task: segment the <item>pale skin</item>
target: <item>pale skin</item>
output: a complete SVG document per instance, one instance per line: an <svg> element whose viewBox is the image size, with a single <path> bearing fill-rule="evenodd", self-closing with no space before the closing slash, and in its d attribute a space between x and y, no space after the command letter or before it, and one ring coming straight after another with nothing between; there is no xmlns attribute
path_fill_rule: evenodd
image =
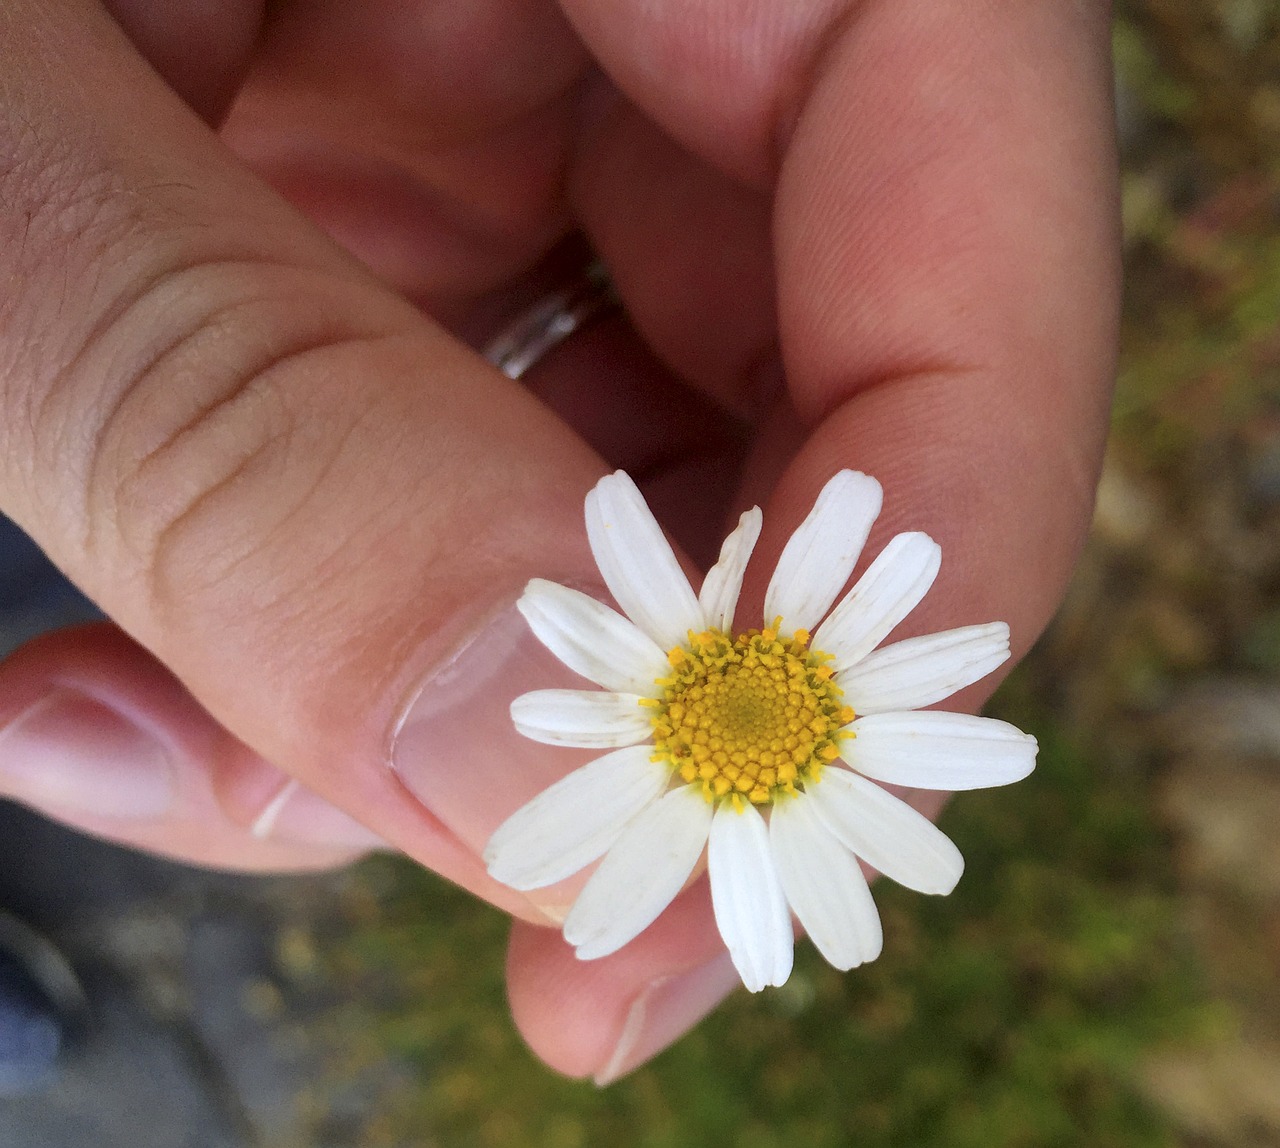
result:
<svg viewBox="0 0 1280 1148"><path fill-rule="evenodd" d="M0 791L91 833L199 863L267 871L327 866L359 852L353 823L517 915L508 966L512 1014L535 1053L572 1075L625 1072L694 1023L731 982L655 1003L643 1037L615 1058L628 1014L650 986L699 970L721 952L700 884L621 954L580 964L531 903L489 881L475 851L420 805L387 767L388 741L413 687L529 576L592 583L581 496L609 468L658 475L653 499L675 541L713 556L729 510L760 502L766 526L744 593L744 610L757 614L773 559L825 480L846 465L876 475L887 495L870 554L896 530L926 530L943 545L943 573L903 634L1003 618L1022 653L1055 609L1086 531L1105 430L1120 288L1107 10L1088 2L593 0L282 0L270 8L243 0L11 0L0 11L0 509L22 524L114 622L41 639L0 665L0 723L14 723L58 688L89 696L164 742L178 799L163 816L132 817L50 798L48 788L0 779ZM497 374L460 341L565 233L580 228L611 268L636 331L609 323L539 367L538 398ZM707 434L672 395L690 390L753 428L741 488L730 492L701 461ZM288 779L299 782L286 831L255 838L248 830ZM980 705L990 681L963 694L959 705Z"/></svg>

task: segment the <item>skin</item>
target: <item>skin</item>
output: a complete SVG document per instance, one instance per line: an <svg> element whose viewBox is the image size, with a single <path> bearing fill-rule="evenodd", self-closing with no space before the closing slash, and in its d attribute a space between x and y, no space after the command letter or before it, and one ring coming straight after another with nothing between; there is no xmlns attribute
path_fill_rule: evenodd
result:
<svg viewBox="0 0 1280 1148"><path fill-rule="evenodd" d="M177 858L249 870L339 863L359 851L355 836L328 831L336 809L379 838L517 914L508 968L512 1013L533 1050L559 1071L613 1076L658 1051L729 990L700 882L654 927L615 957L579 964L530 903L494 886L472 849L423 808L387 768L387 747L407 695L531 575L593 585L581 497L600 474L621 464L643 479L692 570L713 558L727 520L757 501L766 528L744 588L746 616L758 613L772 560L831 472L848 465L878 476L887 492L871 555L894 531L919 528L934 535L946 556L938 584L902 634L1001 618L1020 654L1043 628L1060 598L1087 528L1106 424L1119 300L1108 15L1101 4L970 0L10 0L0 11L0 501L114 623L46 636L0 664L0 726L72 688L146 728L169 748L181 799L166 817L129 817L66 807L10 778L0 788L73 826ZM586 235L616 277L629 320L612 319L538 367L529 387L505 380L466 343L538 288L532 269L573 229ZM298 779L290 831L260 840L247 829L287 778ZM711 967L689 999L655 991ZM992 681L946 708L980 705Z"/></svg>

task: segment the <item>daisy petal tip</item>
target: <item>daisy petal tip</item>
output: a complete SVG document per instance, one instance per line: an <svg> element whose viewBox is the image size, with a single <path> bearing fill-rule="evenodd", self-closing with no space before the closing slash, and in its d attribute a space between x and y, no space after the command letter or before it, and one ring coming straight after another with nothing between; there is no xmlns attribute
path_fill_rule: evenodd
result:
<svg viewBox="0 0 1280 1148"><path fill-rule="evenodd" d="M775 954L775 963L771 966L759 966L745 961L740 963L735 958L735 966L744 987L749 993L756 994L770 987L781 987L789 980L793 965L793 959L782 960Z"/></svg>
<svg viewBox="0 0 1280 1148"><path fill-rule="evenodd" d="M509 860L502 851L487 848L481 856L488 874L492 879L505 886L518 892L526 892L535 887L527 882L518 868L509 864Z"/></svg>
<svg viewBox="0 0 1280 1148"><path fill-rule="evenodd" d="M999 784L1013 784L1029 777L1035 770L1038 761L1039 743L1035 736L1008 725L1010 743L1017 752L1013 764L1001 780Z"/></svg>
<svg viewBox="0 0 1280 1148"><path fill-rule="evenodd" d="M817 501L835 500L848 509L858 505L873 521L878 516L883 506L883 487L876 478L861 471L845 469L837 472L822 487Z"/></svg>
<svg viewBox="0 0 1280 1148"><path fill-rule="evenodd" d="M612 955L634 940L634 936L619 937L611 933L599 935L592 935L593 931L585 928L573 929L571 921L567 918L562 934L566 942L573 947L575 958L583 962L599 960Z"/></svg>
<svg viewBox="0 0 1280 1148"><path fill-rule="evenodd" d="M940 862L933 882L926 887L923 883L916 890L928 895L949 896L958 885L964 873L964 858L956 848L953 855L944 862Z"/></svg>
<svg viewBox="0 0 1280 1148"><path fill-rule="evenodd" d="M573 948L575 957L583 961L590 961L607 955L616 949L606 944L601 944L598 928L592 928L571 911L562 926L562 935L565 942Z"/></svg>
<svg viewBox="0 0 1280 1148"><path fill-rule="evenodd" d="M875 961L881 954L883 947L883 935L869 939L866 948L854 954L850 953L842 959L824 954L825 959L839 972L848 972L862 967Z"/></svg>
<svg viewBox="0 0 1280 1148"><path fill-rule="evenodd" d="M489 876L499 883L518 892L527 892L552 882L541 882L529 872L529 867L524 863L519 850L510 848L509 834L503 834L503 827L499 827L481 852L481 859Z"/></svg>
<svg viewBox="0 0 1280 1148"><path fill-rule="evenodd" d="M861 472L846 470L838 472L823 486L807 516L793 532L784 547L765 593L765 619L781 616L791 627L813 631L824 617L851 574L872 527L882 508L883 492L878 481Z"/></svg>
<svg viewBox="0 0 1280 1148"><path fill-rule="evenodd" d="M793 968L793 958L788 958L785 963L785 966L781 965L775 968L772 976L769 981L769 985L773 987L781 987L785 985L789 979Z"/></svg>
<svg viewBox="0 0 1280 1148"><path fill-rule="evenodd" d="M611 490L621 488L629 493L638 489L628 473L624 470L619 469L602 476L596 482L588 491L584 499L584 503L589 506L598 502L602 494L606 494Z"/></svg>
<svg viewBox="0 0 1280 1148"><path fill-rule="evenodd" d="M727 632L732 629L738 600L745 571L762 529L763 517L759 507L754 507L741 515L737 526L724 541L718 559L706 576L699 594L699 601L708 625Z"/></svg>
<svg viewBox="0 0 1280 1148"><path fill-rule="evenodd" d="M920 563L929 576L930 584L941 566L942 554L942 547L931 535L921 531L909 531L896 537L903 539L899 544L902 548L918 552L921 557Z"/></svg>
<svg viewBox="0 0 1280 1148"><path fill-rule="evenodd" d="M850 468L843 468L832 475L823 486L822 493L842 488L849 489L861 488L862 492L876 496L882 497L883 493L882 485L876 478L861 471Z"/></svg>
<svg viewBox="0 0 1280 1148"><path fill-rule="evenodd" d="M616 947L602 946L597 942L587 941L575 946L567 935L565 939L574 949L574 955L577 960L584 962L594 961L610 955L617 950Z"/></svg>
<svg viewBox="0 0 1280 1148"><path fill-rule="evenodd" d="M1011 778L1010 783L1023 780L1030 776L1036 768L1038 755L1038 743L1032 735L1025 735L1027 739L1026 746L1027 752L1021 769L1015 772Z"/></svg>
<svg viewBox="0 0 1280 1148"><path fill-rule="evenodd" d="M558 584L549 580L540 578L532 578L526 584L516 603L516 609L531 627L535 627L542 613L555 602L564 588Z"/></svg>
<svg viewBox="0 0 1280 1148"><path fill-rule="evenodd" d="M638 488L628 475L620 471L601 479L586 498L585 515L588 542L602 579L624 614L664 650L682 643L688 630L700 631L706 628L702 609L662 529Z"/></svg>

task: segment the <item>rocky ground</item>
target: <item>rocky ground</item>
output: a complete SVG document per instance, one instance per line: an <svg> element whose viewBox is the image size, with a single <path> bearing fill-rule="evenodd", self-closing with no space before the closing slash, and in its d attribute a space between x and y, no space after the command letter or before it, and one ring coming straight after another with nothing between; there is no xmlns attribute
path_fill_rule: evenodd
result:
<svg viewBox="0 0 1280 1148"><path fill-rule="evenodd" d="M316 883L246 879L201 873L134 855L66 832L11 805L0 806L0 905L40 928L57 942L82 979L90 1004L88 1016L76 1030L60 1079L34 1095L0 1101L0 1143L10 1148L255 1148L259 1145L350 1145L355 1141L314 1139L308 1124L307 1086L317 1069L306 1000L285 992L273 944L294 914L317 897Z"/></svg>

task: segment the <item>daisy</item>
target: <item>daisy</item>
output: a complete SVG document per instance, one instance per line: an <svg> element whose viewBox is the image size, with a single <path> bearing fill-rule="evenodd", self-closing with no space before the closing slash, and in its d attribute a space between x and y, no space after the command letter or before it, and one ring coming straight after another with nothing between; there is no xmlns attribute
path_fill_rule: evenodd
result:
<svg viewBox="0 0 1280 1148"><path fill-rule="evenodd" d="M925 596L940 569L940 547L922 532L897 534L833 610L882 505L882 489L873 477L847 470L834 475L782 552L767 591L760 629L734 629L738 593L763 520L759 508L745 512L696 595L634 482L622 471L603 478L586 498L586 532L600 572L622 613L570 588L535 578L517 604L537 638L568 667L601 690L538 690L515 698L510 713L520 734L546 744L610 750L535 797L497 828L483 853L491 876L518 891L547 887L599 861L563 922L563 935L583 960L612 954L647 928L680 892L705 851L716 923L745 985L752 991L785 983L793 965L793 913L826 960L843 971L876 958L883 942L879 916L858 859L915 891L946 895L964 869L959 850L933 823L875 782L949 791L1005 784L1025 777L1034 767L1037 741L1004 721L922 709L991 673L1009 657L1008 626L996 621L877 646Z"/></svg>

